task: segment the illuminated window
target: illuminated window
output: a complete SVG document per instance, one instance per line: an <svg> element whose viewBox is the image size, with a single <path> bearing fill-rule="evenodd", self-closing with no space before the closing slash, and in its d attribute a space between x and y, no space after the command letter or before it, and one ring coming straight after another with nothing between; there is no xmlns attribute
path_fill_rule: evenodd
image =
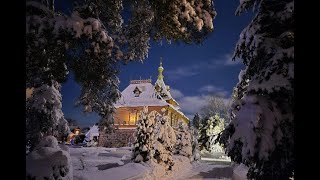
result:
<svg viewBox="0 0 320 180"><path fill-rule="evenodd" d="M129 124L131 125L135 125L137 123L138 117L138 111L136 110L131 110L130 114L129 115L129 122L130 120Z"/></svg>

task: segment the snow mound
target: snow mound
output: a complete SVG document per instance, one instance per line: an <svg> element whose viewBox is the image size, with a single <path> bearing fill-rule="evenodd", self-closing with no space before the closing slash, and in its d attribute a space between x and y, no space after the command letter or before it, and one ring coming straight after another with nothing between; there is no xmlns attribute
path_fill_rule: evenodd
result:
<svg viewBox="0 0 320 180"><path fill-rule="evenodd" d="M35 150L30 153L26 158L26 172L27 178L31 179L35 178L35 180L50 179L72 180L73 176L70 156L68 152L60 148L56 139L52 136L48 136L41 141Z"/></svg>

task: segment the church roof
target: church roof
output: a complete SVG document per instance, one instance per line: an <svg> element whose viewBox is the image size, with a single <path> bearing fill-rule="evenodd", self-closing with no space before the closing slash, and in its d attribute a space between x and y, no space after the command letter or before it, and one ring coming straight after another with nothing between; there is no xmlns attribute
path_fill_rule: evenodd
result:
<svg viewBox="0 0 320 180"><path fill-rule="evenodd" d="M136 81L131 81L131 82L128 87L123 90L122 93L121 97L117 102L115 105L116 108L121 107L128 107L147 106L166 106L169 104L165 101L161 100L161 98L159 98L155 92L154 87L151 83L151 80L134 80ZM137 97L134 92L137 87L141 92Z"/></svg>
<svg viewBox="0 0 320 180"><path fill-rule="evenodd" d="M117 102L115 105L116 108L125 107L129 107L150 106L169 106L175 110L184 117L188 119L179 109L180 109L178 102L173 99L170 92L170 87L164 83L164 77L162 73L164 69L162 66L162 61L161 59L160 66L158 69L159 74L154 86L151 83L151 79L143 80L132 80L127 88L124 89L121 94L121 98Z"/></svg>

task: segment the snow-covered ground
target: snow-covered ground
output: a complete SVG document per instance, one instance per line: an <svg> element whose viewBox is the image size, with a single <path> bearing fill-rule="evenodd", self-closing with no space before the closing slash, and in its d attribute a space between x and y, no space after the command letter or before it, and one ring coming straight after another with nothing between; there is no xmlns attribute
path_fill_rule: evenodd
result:
<svg viewBox="0 0 320 180"><path fill-rule="evenodd" d="M210 161L203 161L191 163L187 157L181 156L174 156L175 163L172 171L167 172L166 174L163 167L153 163L134 163L130 161L131 153L130 147L115 148L93 147L88 147L74 148L70 147L71 160L73 167L73 172L74 180L104 180L108 179L117 180L128 179L132 180L143 179L147 180L156 179L177 179L232 179L233 170L229 163L225 163Z"/></svg>

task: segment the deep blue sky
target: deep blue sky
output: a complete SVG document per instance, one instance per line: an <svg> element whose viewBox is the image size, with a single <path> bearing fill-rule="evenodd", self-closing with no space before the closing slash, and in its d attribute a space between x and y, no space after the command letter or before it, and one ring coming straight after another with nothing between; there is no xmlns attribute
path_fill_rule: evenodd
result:
<svg viewBox="0 0 320 180"><path fill-rule="evenodd" d="M200 45L171 44L152 42L148 58L142 63L134 62L121 66L121 71L119 75L120 81L120 88L121 92L128 84L131 79L148 79L151 75L153 84L157 76L160 56L163 56L164 77L165 83L171 87L173 95L181 105L182 110L187 116L192 117L205 102L205 95L215 93L223 95L226 100L230 97L232 90L238 81L238 75L240 70L244 68L240 61L232 62L231 57L236 43L243 28L247 26L252 17L252 13L246 13L240 16L235 16L234 13L239 3L237 0L216 0L214 3L217 15L214 21L214 32ZM74 81L71 73L66 83L62 85L63 104L63 111L66 117L70 117L77 120L80 126L88 126L98 121L99 117L94 114L84 115L79 108L74 107L74 103L80 92L80 88Z"/></svg>

